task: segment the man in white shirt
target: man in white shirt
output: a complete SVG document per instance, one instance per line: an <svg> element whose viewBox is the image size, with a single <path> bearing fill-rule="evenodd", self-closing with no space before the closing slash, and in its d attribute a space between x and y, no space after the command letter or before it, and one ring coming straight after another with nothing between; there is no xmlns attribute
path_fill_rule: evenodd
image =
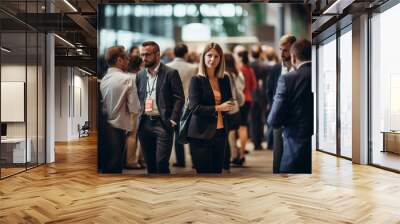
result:
<svg viewBox="0 0 400 224"><path fill-rule="evenodd" d="M126 140L126 133L137 127L132 127L132 120L140 111L140 103L138 97L135 83L132 77L125 73L129 60L123 46L115 46L108 49L105 56L106 61L109 67L106 74L102 79L100 85L100 89L102 97L103 111L107 118L106 137L109 142L109 145L112 151L108 158L104 162L108 164L104 166L103 172L119 173L122 172L124 153L124 148Z"/></svg>
<svg viewBox="0 0 400 224"><path fill-rule="evenodd" d="M188 54L188 47L184 44L180 43L175 46L174 51L175 57L172 62L168 63L167 66L177 70L182 81L185 98L185 102L188 96L189 86L191 78L197 73L198 69L198 64L191 64L185 61ZM176 163L173 164L173 166L180 167L185 167L185 160L184 145L179 143L175 134L175 147Z"/></svg>

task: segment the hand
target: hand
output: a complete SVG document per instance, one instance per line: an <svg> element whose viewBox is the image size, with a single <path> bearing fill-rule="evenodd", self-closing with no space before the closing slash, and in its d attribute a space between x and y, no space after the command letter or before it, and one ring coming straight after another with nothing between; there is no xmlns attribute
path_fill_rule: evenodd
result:
<svg viewBox="0 0 400 224"><path fill-rule="evenodd" d="M271 104L268 103L266 109L268 113L271 109Z"/></svg>
<svg viewBox="0 0 400 224"><path fill-rule="evenodd" d="M175 128L177 124L177 123L172 120L170 120L171 126L173 128Z"/></svg>
<svg viewBox="0 0 400 224"><path fill-rule="evenodd" d="M227 101L221 104L216 107L217 111L223 111L223 112L227 111L231 111L233 108L234 104L230 101Z"/></svg>
<svg viewBox="0 0 400 224"><path fill-rule="evenodd" d="M262 89L263 84L263 80L261 79L259 79L258 82L258 88L261 89Z"/></svg>

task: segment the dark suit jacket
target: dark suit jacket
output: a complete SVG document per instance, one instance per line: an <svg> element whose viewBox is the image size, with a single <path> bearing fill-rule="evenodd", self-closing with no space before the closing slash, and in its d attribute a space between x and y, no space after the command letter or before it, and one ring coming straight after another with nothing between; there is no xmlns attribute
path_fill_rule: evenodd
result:
<svg viewBox="0 0 400 224"><path fill-rule="evenodd" d="M210 139L214 136L216 132L217 122L217 113L215 109L215 100L211 85L207 77L196 75L191 80L189 90L189 109L192 110L198 106L198 109L192 115L188 129L188 138L203 139L205 140ZM222 79L218 79L218 81L221 93L221 103L230 100L232 97L230 82L228 75L225 75ZM224 127L227 134L228 132L228 118L226 112L222 112Z"/></svg>
<svg viewBox="0 0 400 224"><path fill-rule="evenodd" d="M311 62L303 65L297 70L284 75L279 78L278 84L271 111L268 118L268 124L274 127L284 127L283 133L284 147L281 164L281 172L297 173L295 172L306 173L311 172L311 137L313 133L313 95L311 89Z"/></svg>
<svg viewBox="0 0 400 224"><path fill-rule="evenodd" d="M181 80L177 71L161 63L159 68L157 80L156 85L156 102L161 118L163 124L168 127L171 127L170 119L174 121L178 124L181 116L184 103L184 94ZM148 79L146 70L141 70L138 75L136 81L138 92L138 94L141 106L141 111L139 119L139 127L140 127L142 115L144 114L145 106L147 82Z"/></svg>
<svg viewBox="0 0 400 224"><path fill-rule="evenodd" d="M280 63L269 67L267 70L268 75L267 76L267 82L266 89L267 101L270 106L272 106L273 100L276 90L278 81L280 76L281 76L282 66Z"/></svg>

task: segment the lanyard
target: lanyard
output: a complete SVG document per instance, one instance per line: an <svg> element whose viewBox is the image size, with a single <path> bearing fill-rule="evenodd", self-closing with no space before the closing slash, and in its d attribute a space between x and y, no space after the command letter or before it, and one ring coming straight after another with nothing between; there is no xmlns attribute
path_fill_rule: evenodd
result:
<svg viewBox="0 0 400 224"><path fill-rule="evenodd" d="M155 88L155 84L157 81L158 75L156 75L152 84L152 85L151 89L149 83L149 77L147 80L147 87L148 91L146 92L147 94L147 98L150 98Z"/></svg>

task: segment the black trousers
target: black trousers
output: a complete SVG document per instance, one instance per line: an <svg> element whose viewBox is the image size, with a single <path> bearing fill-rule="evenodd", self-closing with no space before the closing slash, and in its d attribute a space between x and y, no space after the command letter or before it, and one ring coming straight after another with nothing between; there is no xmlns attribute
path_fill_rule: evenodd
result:
<svg viewBox="0 0 400 224"><path fill-rule="evenodd" d="M277 128L279 129L273 129L273 169L273 173L280 173L280 169L282 157L283 149L283 145L282 128Z"/></svg>
<svg viewBox="0 0 400 224"><path fill-rule="evenodd" d="M228 170L230 170L231 154L231 149L228 143L227 143L225 147L225 148L224 160L223 169Z"/></svg>
<svg viewBox="0 0 400 224"><path fill-rule="evenodd" d="M190 139L189 143L195 169L196 169L197 173L221 173L223 167L227 141L227 135L224 129L218 129L215 134L213 138L208 140L194 139Z"/></svg>
<svg viewBox="0 0 400 224"><path fill-rule="evenodd" d="M105 156L102 162L103 169L101 171L104 173L121 173L123 168L125 151L126 135L125 130L120 129L112 127L107 123L105 133L105 137L107 138L106 142L106 147L103 147L104 151L103 155Z"/></svg>
<svg viewBox="0 0 400 224"><path fill-rule="evenodd" d="M185 158L184 145L179 143L177 139L177 133L175 133L175 139L174 144L175 142L175 147L176 163L179 165L185 166Z"/></svg>
<svg viewBox="0 0 400 224"><path fill-rule="evenodd" d="M268 127L266 135L266 140L268 144L268 149L271 149L272 151L273 147L273 128L269 126Z"/></svg>
<svg viewBox="0 0 400 224"><path fill-rule="evenodd" d="M144 115L143 117L138 131L138 135L141 145L142 149L147 166L148 173L170 173L169 164L172 149L173 135L173 130L168 128L163 125L160 118L152 120Z"/></svg>
<svg viewBox="0 0 400 224"><path fill-rule="evenodd" d="M262 141L264 138L264 116L263 107L260 103L256 102L254 102L251 109L250 114L251 119L250 126L250 130L252 142L253 142L256 150L261 149L261 145Z"/></svg>

